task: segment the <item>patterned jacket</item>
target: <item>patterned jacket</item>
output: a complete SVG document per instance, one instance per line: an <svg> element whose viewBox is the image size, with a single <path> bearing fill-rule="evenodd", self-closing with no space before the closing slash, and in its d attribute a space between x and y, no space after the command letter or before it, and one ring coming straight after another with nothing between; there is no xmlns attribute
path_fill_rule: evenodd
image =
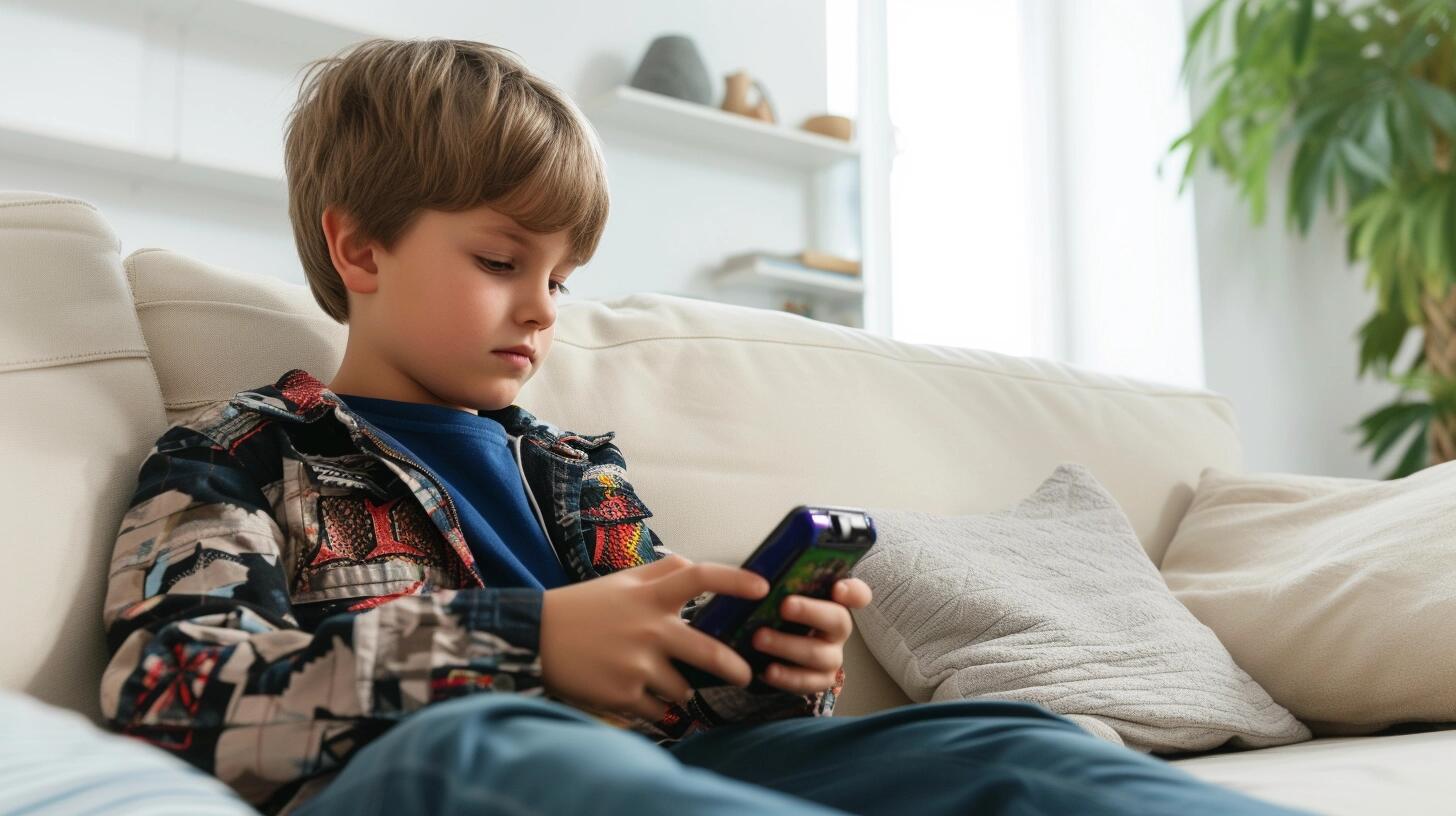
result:
<svg viewBox="0 0 1456 816"><path fill-rule="evenodd" d="M470 693L513 693L546 697L538 649L542 589L484 586L450 497L427 466L385 443L371 426L307 371L293 368L273 383L206 406L162 434L140 467L137 488L120 525L109 570L104 622L111 657L101 682L102 709L114 729L143 739L217 776L264 813L286 813L321 790L353 753L413 711L435 702ZM652 515L632 489L614 436L568 433L513 405L481 414L500 421L513 438L526 488L549 540L573 583L647 563L671 553L645 522ZM814 694L754 693L732 685L699 689L686 706L671 704L660 722L588 710L604 723L637 731L663 746L719 724L831 715L843 676L832 687ZM680 616L691 619L708 592L685 603Z"/></svg>

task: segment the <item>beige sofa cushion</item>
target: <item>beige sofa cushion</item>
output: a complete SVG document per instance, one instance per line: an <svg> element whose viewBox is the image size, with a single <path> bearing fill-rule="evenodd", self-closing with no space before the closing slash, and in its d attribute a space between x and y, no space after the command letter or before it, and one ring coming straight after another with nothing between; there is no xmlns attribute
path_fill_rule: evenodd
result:
<svg viewBox="0 0 1456 816"><path fill-rule="evenodd" d="M165 425L160 395L123 275L117 237L101 214L87 202L39 192L0 192L0 430L0 486L5 524L0 546L5 569L0 572L0 687L21 691L99 719L98 683L106 655L100 609L116 526L136 484L136 470Z"/></svg>
<svg viewBox="0 0 1456 816"><path fill-rule="evenodd" d="M1236 474L1213 468L1206 472L1163 562L1165 580L1181 602L1218 634L1234 659L1277 700L1319 734L1375 731L1394 721L1456 722L1456 511L1456 461L1389 482L1284 474Z"/></svg>
<svg viewBox="0 0 1456 816"><path fill-rule="evenodd" d="M1150 558L1159 560L1204 465L1241 468L1241 449L1229 402L1215 394L1104 375L1048 361L975 350L910 344L785 313L641 293L608 302L578 302L565 307L550 363L522 392L523 405L570 428L616 431L635 486L656 515L651 522L667 545L697 559L739 564L794 504L819 503L963 514L997 509L1030 492L1059 461L1077 461L1091 468L1123 507ZM873 659L857 631L845 645L846 682L836 713L859 714L909 702L905 694Z"/></svg>
<svg viewBox="0 0 1456 816"><path fill-rule="evenodd" d="M306 369L326 382L332 378L342 360L348 328L330 319L316 303L307 287L264 276L235 271L162 249L144 248L127 255L124 265L135 295L137 317L149 344L170 424L214 400L229 398L239 390L273 382L286 370L296 367Z"/></svg>
<svg viewBox="0 0 1456 816"><path fill-rule="evenodd" d="M1199 470L1208 465L1239 469L1242 455L1231 407L1220 395L1088 372L1057 363L980 351L915 345L788 314L657 294L638 294L607 301L563 301L549 363L523 389L518 402L549 421L582 432L616 430L635 485L655 514L651 524L670 547L693 559L739 563L792 505L818 502L964 513L997 507L1032 489L1057 461L1087 462L1126 510L1143 546L1156 563L1183 513ZM304 287L237 273L164 250L148 250L129 257L142 325L152 347L169 418L267 381L296 365L327 382L337 370L347 329L326 319ZM837 712L854 714L909 702L854 635L846 647L846 684Z"/></svg>
<svg viewBox="0 0 1456 816"><path fill-rule="evenodd" d="M1156 560L1166 546L1205 464L1238 471L1242 461L1230 405L1215 395L1095 375L1048 362L898 343L790 316L644 294L606 304L564 303L552 365L522 393L522 405L570 426L618 429L634 475L657 513L652 524L689 556L742 558L796 496L821 492L872 504L880 495L904 508L947 513L984 511L1027 491L1061 455L1089 463L1129 514L1143 545ZM4 309L0 456L25 466L7 470L3 509L12 520L3 554L27 559L26 569L6 571L0 613L28 624L0 634L0 682L70 708L95 712L95 682L105 657L98 616L114 529L145 453L173 415L274 378L294 364L330 380L342 353L345 329L330 327L304 287L228 271L159 249L135 252L126 267L141 295L147 339L169 372L158 387L120 270L115 235L91 205L46 193L0 193L0 309ZM1379 750L1406 738L1330 740L1179 762L1197 774L1330 813L1435 812L1451 800L1453 731L1400 742L1410 750ZM856 637L847 647L848 683L836 713L853 715L906 701ZM257 305L279 314L267 320L235 320L221 337L199 318L208 301Z"/></svg>
<svg viewBox="0 0 1456 816"><path fill-rule="evenodd" d="M1281 804L1307 809L1325 816L1422 815L1449 814L1456 799L1456 774L1452 774L1452 757L1456 757L1456 729L1435 732L1364 737L1326 738L1293 745L1188 758L1174 762L1178 767L1201 779Z"/></svg>

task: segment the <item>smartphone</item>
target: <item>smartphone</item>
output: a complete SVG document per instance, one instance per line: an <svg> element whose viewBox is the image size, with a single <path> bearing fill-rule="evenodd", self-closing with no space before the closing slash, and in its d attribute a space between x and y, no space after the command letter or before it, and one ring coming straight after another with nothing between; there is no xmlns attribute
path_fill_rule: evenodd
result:
<svg viewBox="0 0 1456 816"><path fill-rule="evenodd" d="M829 600L835 582L848 576L853 566L875 544L876 530L872 517L862 509L821 505L801 505L791 509L741 566L767 578L771 590L759 600L721 594L714 595L694 616L689 624L727 644L746 660L754 673L748 691L759 694L783 691L762 681L758 676L773 661L789 663L787 659L761 653L752 644L754 634L761 625L802 636L811 632L808 625L782 619L779 610L785 595L794 594ZM672 659L672 664L694 688L732 684L682 660Z"/></svg>

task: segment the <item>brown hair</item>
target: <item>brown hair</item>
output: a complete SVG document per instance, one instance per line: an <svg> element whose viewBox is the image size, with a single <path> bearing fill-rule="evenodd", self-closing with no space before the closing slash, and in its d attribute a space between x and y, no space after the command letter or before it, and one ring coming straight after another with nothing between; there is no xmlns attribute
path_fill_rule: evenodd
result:
<svg viewBox="0 0 1456 816"><path fill-rule="evenodd" d="M512 51L485 43L448 39L369 40L304 66L300 93L285 126L285 164L294 237L310 289L323 310L341 324L348 321L347 291L333 265L320 219L326 206L334 206L351 216L363 235L390 249L423 209L456 212L487 204L534 232L548 233L568 229L573 263L585 264L595 252L610 209L605 167L596 133L564 92L531 73Z"/></svg>

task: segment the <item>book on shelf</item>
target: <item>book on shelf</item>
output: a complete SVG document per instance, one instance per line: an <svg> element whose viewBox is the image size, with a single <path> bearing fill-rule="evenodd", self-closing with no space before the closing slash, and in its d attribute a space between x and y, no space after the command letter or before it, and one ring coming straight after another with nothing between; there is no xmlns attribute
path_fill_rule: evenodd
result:
<svg viewBox="0 0 1456 816"><path fill-rule="evenodd" d="M827 272L848 277L859 277L860 262L817 251L805 251L795 255L754 251L731 255L725 259L722 269L726 271L762 264L775 268L812 273Z"/></svg>
<svg viewBox="0 0 1456 816"><path fill-rule="evenodd" d="M841 257L825 252L813 250L805 250L798 255L799 262L806 266L847 275L858 276L861 272L861 261Z"/></svg>

